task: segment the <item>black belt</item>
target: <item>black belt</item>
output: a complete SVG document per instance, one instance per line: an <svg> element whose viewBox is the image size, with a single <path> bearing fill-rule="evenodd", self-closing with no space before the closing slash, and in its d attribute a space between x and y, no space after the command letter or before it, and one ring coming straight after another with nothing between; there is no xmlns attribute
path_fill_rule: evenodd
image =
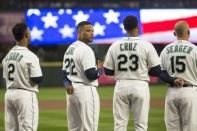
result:
<svg viewBox="0 0 197 131"><path fill-rule="evenodd" d="M7 89L15 89L24 90L32 92L36 92L34 91L23 88L17 87L10 87Z"/></svg>
<svg viewBox="0 0 197 131"><path fill-rule="evenodd" d="M189 84L185 84L181 87L195 87L195 85Z"/></svg>
<svg viewBox="0 0 197 131"><path fill-rule="evenodd" d="M185 88L183 87L197 87L196 85L188 84L185 84L181 87ZM174 86L171 87L174 88L178 88L180 87Z"/></svg>
<svg viewBox="0 0 197 131"><path fill-rule="evenodd" d="M74 83L78 83L91 86L98 87L94 85L90 85L86 83L82 82L72 82Z"/></svg>
<svg viewBox="0 0 197 131"><path fill-rule="evenodd" d="M87 85L86 83L82 82L72 82L75 83L79 83Z"/></svg>

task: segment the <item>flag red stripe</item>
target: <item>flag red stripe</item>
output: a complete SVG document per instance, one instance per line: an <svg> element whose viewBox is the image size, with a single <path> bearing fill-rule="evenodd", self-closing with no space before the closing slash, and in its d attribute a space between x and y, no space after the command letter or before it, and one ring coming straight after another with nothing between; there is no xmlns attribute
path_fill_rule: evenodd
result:
<svg viewBox="0 0 197 131"><path fill-rule="evenodd" d="M175 23L178 21L187 21L189 24L190 28L195 27L197 27L197 16L192 16L194 17L180 18L181 19L168 20L157 22L151 22L142 24L143 33L150 33L150 32L152 33L160 31L166 31L173 30L174 28Z"/></svg>

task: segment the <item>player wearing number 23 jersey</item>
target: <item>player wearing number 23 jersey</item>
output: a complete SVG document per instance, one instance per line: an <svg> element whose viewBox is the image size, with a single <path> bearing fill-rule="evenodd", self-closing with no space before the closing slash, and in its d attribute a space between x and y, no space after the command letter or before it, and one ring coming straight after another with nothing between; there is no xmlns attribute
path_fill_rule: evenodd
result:
<svg viewBox="0 0 197 131"><path fill-rule="evenodd" d="M150 67L150 74L154 74L158 76L163 80L171 84L174 82L174 78L172 78L165 72L161 71L160 64L160 60L155 49L152 44L137 37L138 33L138 22L136 16L127 16L124 20L124 27L127 32L128 36L112 44L107 53L104 64L105 72L108 75L115 75L117 80L114 91L113 103L114 127L114 131L126 131L129 118L129 114L131 109L133 110L134 114L134 119L135 131L147 131L148 116L149 108L149 103L150 97L148 85L149 80L149 76L148 72Z"/></svg>

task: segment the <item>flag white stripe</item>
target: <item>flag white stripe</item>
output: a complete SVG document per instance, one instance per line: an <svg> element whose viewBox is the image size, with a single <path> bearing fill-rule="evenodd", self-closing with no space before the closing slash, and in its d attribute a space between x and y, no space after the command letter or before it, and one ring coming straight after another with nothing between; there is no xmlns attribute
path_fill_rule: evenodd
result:
<svg viewBox="0 0 197 131"><path fill-rule="evenodd" d="M142 34L140 37L143 39L155 44L162 44L160 43L168 44L175 41L176 39L176 38L173 34L173 30L169 31L166 31L154 33L150 33ZM116 41L122 38L123 37L116 37L114 38L99 39L95 39L94 42L96 44L111 44ZM190 37L189 41L193 43L196 43L197 41L197 39L194 38L196 38L195 36L197 33L197 28L193 28L191 29L190 30Z"/></svg>
<svg viewBox="0 0 197 131"><path fill-rule="evenodd" d="M176 40L176 38L173 34L173 30L169 31L168 31L153 33L149 33L143 34L141 35L142 39L144 39L150 42L155 43L170 43ZM189 41L195 43L197 42L197 40L195 36L197 33L197 28L191 28L190 31L190 37Z"/></svg>
<svg viewBox="0 0 197 131"><path fill-rule="evenodd" d="M181 18L185 18L195 16L197 16L197 9L143 9L141 10L140 11L141 22L143 23L154 22L157 22L167 20L172 20Z"/></svg>

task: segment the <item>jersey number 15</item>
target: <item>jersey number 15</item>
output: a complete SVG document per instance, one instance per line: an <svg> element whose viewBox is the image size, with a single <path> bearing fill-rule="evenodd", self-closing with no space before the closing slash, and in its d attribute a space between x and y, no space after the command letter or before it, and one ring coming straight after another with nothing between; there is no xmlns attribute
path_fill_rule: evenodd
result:
<svg viewBox="0 0 197 131"><path fill-rule="evenodd" d="M185 62L186 56L173 56L170 58L171 64L172 73L179 72L177 73L181 73L185 72L186 66Z"/></svg>

